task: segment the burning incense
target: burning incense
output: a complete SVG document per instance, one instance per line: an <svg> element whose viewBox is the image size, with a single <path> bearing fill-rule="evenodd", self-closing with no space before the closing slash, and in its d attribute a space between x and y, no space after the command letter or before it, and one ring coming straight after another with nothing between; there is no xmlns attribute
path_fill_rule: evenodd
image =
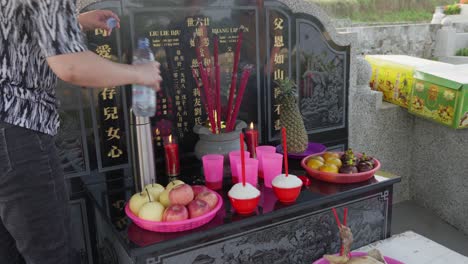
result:
<svg viewBox="0 0 468 264"><path fill-rule="evenodd" d="M203 59L202 61L200 46L198 45L196 49L197 53L197 57L199 68L200 75L203 83L203 89L205 93L206 102L208 109L208 113L207 111L209 122L210 120L211 129L212 133L216 133L216 124L213 115L213 103L209 91L211 88L210 82L207 71L206 70L203 64Z"/></svg>
<svg viewBox="0 0 468 264"><path fill-rule="evenodd" d="M286 129L284 126L282 129L283 148L284 161L285 169L285 176L288 177L288 157L287 144L287 140Z"/></svg>
<svg viewBox="0 0 468 264"><path fill-rule="evenodd" d="M241 103L243 99L244 93L253 67L250 65L244 67L244 70L242 75L241 84L240 86L238 95L236 97L236 103L233 111L231 116L230 117L228 125L227 131L231 131L234 129L237 117L240 109Z"/></svg>
<svg viewBox="0 0 468 264"><path fill-rule="evenodd" d="M335 208L332 208L332 211L334 215L336 223L337 223L338 228L341 228L341 221L339 219L337 212Z"/></svg>
<svg viewBox="0 0 468 264"><path fill-rule="evenodd" d="M335 208L332 208L332 211L334 215L336 223L337 223L338 229L341 229L342 225L342 224L339 219L337 212ZM347 226L347 222L348 208L344 208L344 215L343 222L343 226ZM344 249L343 244L340 249L340 256L342 256L344 252Z"/></svg>
<svg viewBox="0 0 468 264"><path fill-rule="evenodd" d="M234 95L237 84L237 75L240 58L241 49L243 38L243 29L239 27L238 34L238 39L234 56L234 63L232 72L231 83L228 102L227 115L227 123L231 123L233 116L232 117Z"/></svg>
<svg viewBox="0 0 468 264"><path fill-rule="evenodd" d="M241 27L238 32L239 36L237 42L234 60L232 79L229 94L228 105L226 111L221 107L221 71L219 63L219 40L218 36L214 36L214 61L213 65L206 66L203 60L201 42L200 38L196 38L196 53L199 69L199 77L194 69L192 73L197 82L197 87L200 92L200 96L204 104L205 110L207 113L211 128L211 133L221 133L222 129L222 121L223 115L225 115L226 127L226 132L231 132L235 127L236 120L239 113L241 104L252 69L251 65L244 67L237 95L235 95L237 87L237 75L240 59L240 55L243 36L243 31ZM200 77L203 87L200 87L200 83L197 78ZM209 54L207 55L211 58Z"/></svg>
<svg viewBox="0 0 468 264"><path fill-rule="evenodd" d="M220 66L218 65L215 66L216 84L216 110L218 114L217 119L217 125L220 132L221 130L221 121L222 117L221 100L220 81Z"/></svg>
<svg viewBox="0 0 468 264"><path fill-rule="evenodd" d="M245 152L244 139L244 135L242 132L240 135L241 152L241 156L242 178L242 182L243 186L246 186L245 169Z"/></svg>
<svg viewBox="0 0 468 264"><path fill-rule="evenodd" d="M221 133L221 122L222 116L221 107L220 76L219 54L219 40L218 36L215 36L214 41L214 59L215 77L215 81L216 93L215 92L216 99L216 106L217 116L216 120L219 133L220 131Z"/></svg>

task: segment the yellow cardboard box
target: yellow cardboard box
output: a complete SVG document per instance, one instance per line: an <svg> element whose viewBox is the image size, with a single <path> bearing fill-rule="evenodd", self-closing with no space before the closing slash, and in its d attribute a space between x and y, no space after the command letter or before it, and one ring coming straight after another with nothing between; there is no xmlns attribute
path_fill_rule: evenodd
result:
<svg viewBox="0 0 468 264"><path fill-rule="evenodd" d="M403 55L367 55L366 60L372 65L372 77L370 83L371 89L382 92L385 101L407 108L409 104L412 88L414 84L414 80L413 76L416 69L423 67L441 67L449 65L449 64Z"/></svg>

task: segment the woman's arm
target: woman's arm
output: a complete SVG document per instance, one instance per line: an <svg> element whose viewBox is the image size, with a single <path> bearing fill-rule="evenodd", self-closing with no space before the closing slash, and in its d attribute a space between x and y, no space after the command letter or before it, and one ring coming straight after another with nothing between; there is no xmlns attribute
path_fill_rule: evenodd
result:
<svg viewBox="0 0 468 264"><path fill-rule="evenodd" d="M88 87L109 87L128 84L138 84L158 88L161 80L159 69L159 64L156 62L137 66L120 64L109 61L87 50L83 40L81 31L79 27L75 11L76 7L73 0L55 0L51 1L39 0L21 0L27 2L31 10L35 20L34 29L43 54L47 58L47 62L51 68L57 75L61 79L76 85ZM52 28L51 21L55 22Z"/></svg>
<svg viewBox="0 0 468 264"><path fill-rule="evenodd" d="M89 51L85 51L48 57L47 62L56 75L64 81L78 86L91 87L110 87L131 84L136 84L153 87L159 90L159 85L162 79L160 75L159 63L155 62L141 65L130 65L115 63L101 57Z"/></svg>

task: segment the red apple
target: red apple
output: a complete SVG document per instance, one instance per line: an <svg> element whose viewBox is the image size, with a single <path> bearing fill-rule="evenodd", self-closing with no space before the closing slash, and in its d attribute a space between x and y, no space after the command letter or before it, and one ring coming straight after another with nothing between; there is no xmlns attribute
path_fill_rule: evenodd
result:
<svg viewBox="0 0 468 264"><path fill-rule="evenodd" d="M189 214L187 209L185 206L181 205L170 205L164 212L163 217L163 221L167 222L180 221L185 220L189 218Z"/></svg>
<svg viewBox="0 0 468 264"><path fill-rule="evenodd" d="M205 201L198 199L196 199L189 203L188 208L190 218L193 218L201 216L209 212L210 210L209 206L208 205Z"/></svg>
<svg viewBox="0 0 468 264"><path fill-rule="evenodd" d="M190 185L186 184L182 184L176 186L170 190L169 195L169 200L171 205L176 205L176 204L180 205L184 205L184 206L190 203L194 198L194 193Z"/></svg>
<svg viewBox="0 0 468 264"><path fill-rule="evenodd" d="M199 194L205 191L209 191L210 189L205 186L201 185L195 185L191 187L193 188L192 189L194 193L195 198Z"/></svg>
<svg viewBox="0 0 468 264"><path fill-rule="evenodd" d="M208 205L211 211L217 205L218 201L218 197L214 192L210 191L204 191L196 196L196 199L199 199L205 201Z"/></svg>

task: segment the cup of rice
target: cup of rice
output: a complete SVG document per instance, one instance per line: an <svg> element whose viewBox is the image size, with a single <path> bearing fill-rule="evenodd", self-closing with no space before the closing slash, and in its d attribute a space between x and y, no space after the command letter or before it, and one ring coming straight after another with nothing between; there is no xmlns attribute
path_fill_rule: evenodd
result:
<svg viewBox="0 0 468 264"><path fill-rule="evenodd" d="M241 183L236 183L231 189L228 193L229 198L232 206L238 214L249 214L253 213L256 209L258 205L260 198L260 191L249 183L247 182L245 186Z"/></svg>
<svg viewBox="0 0 468 264"><path fill-rule="evenodd" d="M293 203L296 201L300 194L303 183L297 176L289 174L287 177L285 174L280 174L274 178L272 182L273 190L276 196L280 202L285 203Z"/></svg>

